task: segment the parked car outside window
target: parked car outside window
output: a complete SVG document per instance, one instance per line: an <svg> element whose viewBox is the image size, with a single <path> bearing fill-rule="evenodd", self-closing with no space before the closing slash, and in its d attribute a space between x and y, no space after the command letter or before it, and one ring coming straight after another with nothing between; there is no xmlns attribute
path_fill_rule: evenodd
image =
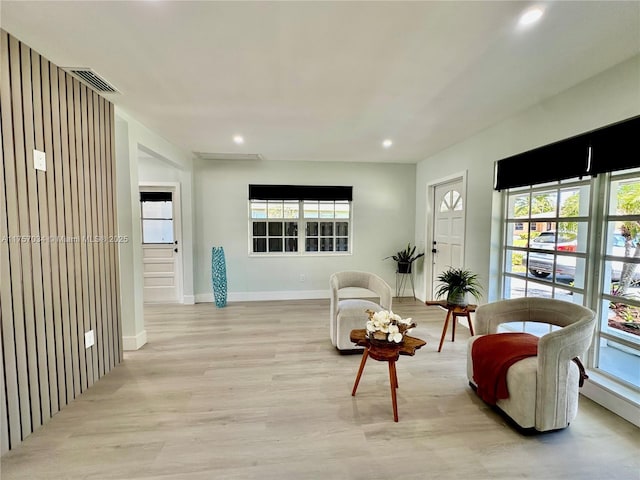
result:
<svg viewBox="0 0 640 480"><path fill-rule="evenodd" d="M567 252L575 252L577 245L576 233L564 232L546 231L529 241L529 248L534 249ZM523 264L526 265L531 275L540 278L548 278L554 270L554 255L535 251L531 251L523 256ZM555 272L557 276L566 276L571 282L575 278L576 268L576 257L557 255L556 259ZM612 245L611 254L617 256L624 257L626 240L621 234L614 234L611 239ZM611 281L619 281L622 269L622 262L617 261L612 263ZM632 278L637 282L640 281L640 272L637 268ZM557 249L556 246L556 236L557 238Z"/></svg>
<svg viewBox="0 0 640 480"><path fill-rule="evenodd" d="M545 231L533 239L529 242L529 248L543 250L572 252L576 252L577 242L577 237L576 233L566 232ZM553 265L554 255L531 251L528 254L528 269L531 274L540 278L545 278L550 276L553 271ZM570 257L558 256L556 262L556 275L564 275L575 278L575 257ZM527 261L527 256L524 256L523 262Z"/></svg>

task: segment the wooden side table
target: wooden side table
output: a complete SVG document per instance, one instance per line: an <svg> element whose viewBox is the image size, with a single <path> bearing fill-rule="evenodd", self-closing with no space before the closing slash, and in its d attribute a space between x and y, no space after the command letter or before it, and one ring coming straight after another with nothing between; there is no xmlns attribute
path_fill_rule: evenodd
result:
<svg viewBox="0 0 640 480"><path fill-rule="evenodd" d="M452 333L452 342L455 342L455 332L457 321L457 317L466 317L470 329L470 333L473 337L474 333L473 326L471 320L470 313L475 312L477 305L470 304L464 307L456 305L451 305L446 302L446 300L441 300L439 301L427 301L424 303L428 306L438 306L448 311L447 312L438 349L438 353L441 351L444 340L450 319L453 318Z"/></svg>
<svg viewBox="0 0 640 480"><path fill-rule="evenodd" d="M396 390L398 387L398 382L395 364L400 355L406 355L413 356L416 350L427 344L425 341L411 336L405 335L403 342L399 344L390 342L378 343L373 343L367 338L365 329L351 330L350 337L351 341L357 345L365 347L352 392L352 396L355 396L357 388L365 366L368 356L375 360L388 362L391 393L394 418L394 422L398 422L398 416Z"/></svg>

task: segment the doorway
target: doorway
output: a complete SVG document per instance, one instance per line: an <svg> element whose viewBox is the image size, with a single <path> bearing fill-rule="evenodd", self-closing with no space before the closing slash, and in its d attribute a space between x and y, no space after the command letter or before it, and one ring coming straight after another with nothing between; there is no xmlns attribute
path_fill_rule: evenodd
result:
<svg viewBox="0 0 640 480"><path fill-rule="evenodd" d="M179 203L179 186L140 186L140 211L141 215L143 272L143 295L145 303L178 303L181 296L180 232Z"/></svg>
<svg viewBox="0 0 640 480"><path fill-rule="evenodd" d="M466 213L464 182L464 177L458 177L454 179L431 186L432 196L433 216L432 220L433 230L431 241L431 298L435 298L435 291L438 285L437 276L449 267L460 268L464 263L464 252Z"/></svg>

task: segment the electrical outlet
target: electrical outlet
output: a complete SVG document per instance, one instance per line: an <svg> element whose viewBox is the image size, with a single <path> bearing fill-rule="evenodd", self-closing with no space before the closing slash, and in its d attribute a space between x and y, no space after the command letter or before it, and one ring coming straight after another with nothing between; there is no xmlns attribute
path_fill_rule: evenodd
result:
<svg viewBox="0 0 640 480"><path fill-rule="evenodd" d="M299 278L300 282L304 282L306 281L306 277L305 274L300 274L300 277Z"/></svg>
<svg viewBox="0 0 640 480"><path fill-rule="evenodd" d="M87 349L94 345L95 343L95 339L94 332L95 331L91 330L85 333L85 348Z"/></svg>
<svg viewBox="0 0 640 480"><path fill-rule="evenodd" d="M46 157L45 152L44 152L34 149L33 153L34 159L34 168L38 170L45 171L46 171Z"/></svg>

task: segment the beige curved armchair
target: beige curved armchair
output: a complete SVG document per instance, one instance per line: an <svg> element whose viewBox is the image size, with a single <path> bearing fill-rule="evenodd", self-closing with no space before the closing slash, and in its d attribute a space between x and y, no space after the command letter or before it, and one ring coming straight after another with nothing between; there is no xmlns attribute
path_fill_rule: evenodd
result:
<svg viewBox="0 0 640 480"><path fill-rule="evenodd" d="M596 320L593 310L568 302L554 299L529 297L499 301L478 307L475 318L475 336L469 339L467 357L467 376L471 387L477 387L473 375L472 345L479 336L496 333L499 325L509 322L541 322L561 327L539 338L537 356L526 358L515 363L508 368L506 380L510 398L497 400L496 406L522 428L544 431L566 428L577 415L580 372L573 358L584 354L591 344Z"/></svg>
<svg viewBox="0 0 640 480"><path fill-rule="evenodd" d="M330 292L331 296L330 311L330 337L333 345L340 351L362 349L362 347L356 347L350 340L350 330L364 328L368 319L367 309L378 311L383 309L391 310L392 302L392 289L382 278L372 273L357 271L344 271L332 274L330 278ZM360 288L367 289L380 299L378 303L361 298L347 298L341 299L339 294L341 290L346 288Z"/></svg>

